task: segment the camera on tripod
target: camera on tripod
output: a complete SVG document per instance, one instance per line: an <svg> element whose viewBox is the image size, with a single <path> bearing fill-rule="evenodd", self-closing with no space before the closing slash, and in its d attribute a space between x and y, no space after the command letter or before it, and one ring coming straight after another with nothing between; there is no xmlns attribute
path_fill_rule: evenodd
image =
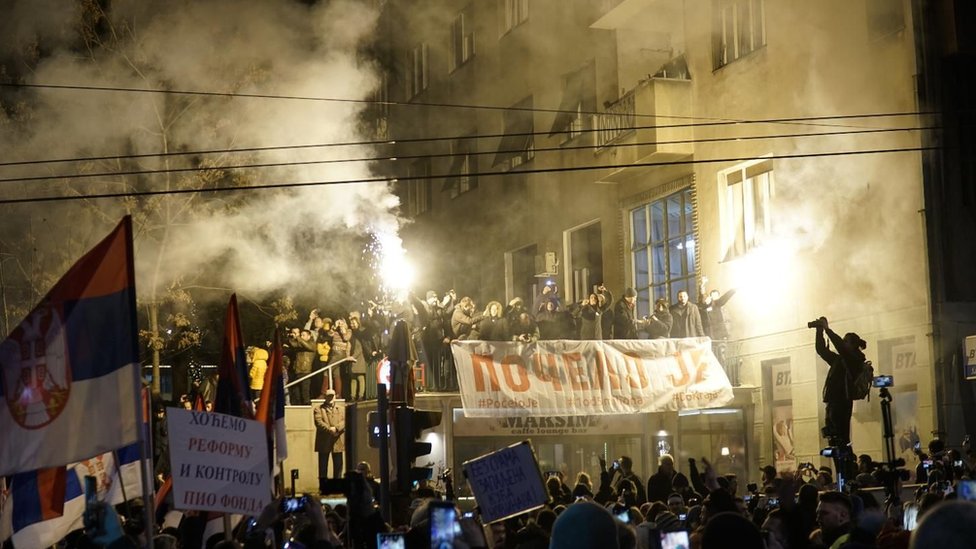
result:
<svg viewBox="0 0 976 549"><path fill-rule="evenodd" d="M872 386L876 388L888 388L893 386L893 375L880 375L874 377L872 381Z"/></svg>
<svg viewBox="0 0 976 549"><path fill-rule="evenodd" d="M853 452L851 448L845 445L846 446L832 446L824 448L820 451L821 456L828 457L840 460L852 456Z"/></svg>

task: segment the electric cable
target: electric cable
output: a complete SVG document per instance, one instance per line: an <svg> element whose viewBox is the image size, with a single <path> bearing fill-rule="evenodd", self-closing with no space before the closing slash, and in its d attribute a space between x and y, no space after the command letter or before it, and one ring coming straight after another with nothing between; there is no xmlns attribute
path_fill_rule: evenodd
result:
<svg viewBox="0 0 976 549"><path fill-rule="evenodd" d="M255 169L341 163L390 161L453 157L458 153L433 153L425 154L314 160L233 165L205 167L182 167L174 168L96 172L1 178L0 183L24 182L105 177L154 175L170 173L205 172L209 171ZM603 148L592 145L582 145L532 148L533 153L594 149L624 148L629 147L684 144L692 143L696 144L718 142L774 139L841 136L893 132L921 131L941 128L937 126L924 126L862 130L847 130L835 132L822 132L811 134L789 134L727 137L609 144ZM474 151L463 153L472 155L515 154L522 153L526 149L509 149L505 150Z"/></svg>
<svg viewBox="0 0 976 549"><path fill-rule="evenodd" d="M237 186L156 190L62 196L32 197L0 200L0 204L13 204L55 202L179 194L233 192L354 184L382 183L455 177L459 174L435 174L437 175L407 176L393 179L382 177L347 180L282 183L247 186ZM757 159L753 156L711 159L696 159L640 163L583 166L516 170L504 172L479 172L463 174L468 177L492 177L529 174L560 173L609 169L619 169L700 164L742 162ZM879 149L852 151L838 151L822 153L798 153L766 157L772 160L835 157L874 154L886 154L910 152L921 152L946 149L945 147L931 146L889 149Z"/></svg>

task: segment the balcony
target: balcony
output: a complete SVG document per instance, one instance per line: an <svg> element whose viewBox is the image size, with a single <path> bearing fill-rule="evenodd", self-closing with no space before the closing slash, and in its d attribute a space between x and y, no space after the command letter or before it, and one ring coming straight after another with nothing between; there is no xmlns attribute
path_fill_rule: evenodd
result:
<svg viewBox="0 0 976 549"><path fill-rule="evenodd" d="M602 0L601 15L590 27L596 29L616 30L639 27L646 30L655 32L673 27L676 23L680 22L680 16L682 5L679 0Z"/></svg>
<svg viewBox="0 0 976 549"><path fill-rule="evenodd" d="M641 164L673 160L691 156L694 152L692 127L686 125L691 124L691 80L679 78L652 77L642 81L618 100L606 107L606 112L596 115L596 140L597 154L605 157L606 163L617 165ZM603 179L615 182L627 167L618 169Z"/></svg>

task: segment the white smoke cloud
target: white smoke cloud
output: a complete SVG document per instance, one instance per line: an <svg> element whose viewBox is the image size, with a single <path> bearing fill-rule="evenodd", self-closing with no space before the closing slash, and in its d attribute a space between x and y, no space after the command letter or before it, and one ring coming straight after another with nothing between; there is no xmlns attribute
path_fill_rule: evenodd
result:
<svg viewBox="0 0 976 549"><path fill-rule="evenodd" d="M379 79L361 49L373 31L376 14L360 2L344 1L315 3L246 1L183 2L114 0L97 47L87 50L77 35L63 30L81 21L71 2L52 2L44 18L31 15L32 2L13 2L20 31L7 37L7 44L44 43L46 50L23 76L26 83L144 88L360 100L376 88ZM157 216L137 220L137 281L143 290L219 268L209 283L245 292L259 293L302 285L325 297L336 278L354 282L363 275L350 268L356 252L342 239L380 231L388 242L398 242L397 199L384 182L304 187L290 190L172 196L155 199ZM94 91L34 90L23 93L32 110L28 136L11 128L0 136L10 158L26 159L317 144L362 141L357 121L365 104L354 101L324 101L266 98L232 98ZM358 181L375 178L369 162L341 162L224 172L227 177L245 177L250 185L324 181ZM375 156L374 148L361 146L292 149L198 157L218 165L337 160ZM79 192L116 192L125 188L156 189L200 185L185 174L130 177L124 184L117 178L70 181ZM105 170L112 166L102 163L8 170L4 176ZM174 158L122 163L124 169L156 169L186 166L186 159ZM100 201L96 205L110 217L121 215L132 203ZM65 181L33 185L32 191L64 188ZM202 216L185 215L199 208L208 213ZM170 223L165 236L159 226ZM159 263L154 253L165 250Z"/></svg>

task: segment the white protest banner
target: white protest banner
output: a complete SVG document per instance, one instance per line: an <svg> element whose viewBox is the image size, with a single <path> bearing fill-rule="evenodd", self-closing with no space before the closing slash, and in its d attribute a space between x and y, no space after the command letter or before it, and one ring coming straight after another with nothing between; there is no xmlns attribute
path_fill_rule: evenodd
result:
<svg viewBox="0 0 976 549"><path fill-rule="evenodd" d="M183 510L200 510L253 515L258 515L270 500L271 487L265 426L259 422L225 414L169 408L167 413L174 507Z"/></svg>
<svg viewBox="0 0 976 549"><path fill-rule="evenodd" d="M691 410L724 406L733 399L733 390L725 372L712 352L710 339L704 338L586 341L564 340L540 341L533 343L470 341L454 341L452 347L460 385L460 393L466 417L541 416L571 416Z"/></svg>
<svg viewBox="0 0 976 549"><path fill-rule="evenodd" d="M496 522L543 506L550 500L530 442L523 441L508 447L463 463L462 469L474 496L484 523Z"/></svg>

